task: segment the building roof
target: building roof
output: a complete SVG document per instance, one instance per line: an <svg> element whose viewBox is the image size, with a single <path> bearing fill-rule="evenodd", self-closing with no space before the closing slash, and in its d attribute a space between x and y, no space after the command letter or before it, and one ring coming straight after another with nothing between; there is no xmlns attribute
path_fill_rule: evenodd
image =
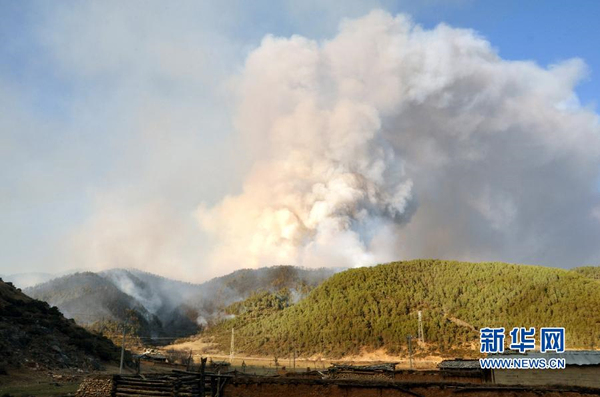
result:
<svg viewBox="0 0 600 397"><path fill-rule="evenodd" d="M333 370L360 371L395 371L395 366L399 363L394 362L392 363L383 363L371 365L357 365L337 364L335 363L328 369Z"/></svg>
<svg viewBox="0 0 600 397"><path fill-rule="evenodd" d="M595 366L600 365L600 351L566 351L563 353L551 353L529 352L524 354L514 353L507 353L499 355L492 355L489 357L499 357L516 356L534 358L565 358L567 366ZM438 368L443 370L462 369L480 369L480 364L478 359L454 359L452 360L445 360L438 364Z"/></svg>
<svg viewBox="0 0 600 397"><path fill-rule="evenodd" d="M564 358L566 361L566 365L585 366L596 365L600 365L600 351L566 351L563 353L551 353L529 352L522 354L506 354L503 356L514 356L512 355L536 358Z"/></svg>
<svg viewBox="0 0 600 397"><path fill-rule="evenodd" d="M476 369L480 369L480 365L479 360L465 359L454 359L452 360L445 360L438 364L438 368L444 370L455 370L462 369L460 370Z"/></svg>

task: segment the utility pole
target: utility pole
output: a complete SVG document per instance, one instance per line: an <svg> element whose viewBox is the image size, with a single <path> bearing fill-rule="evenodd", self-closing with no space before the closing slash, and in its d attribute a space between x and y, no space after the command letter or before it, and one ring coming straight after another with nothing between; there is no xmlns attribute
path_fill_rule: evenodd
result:
<svg viewBox="0 0 600 397"><path fill-rule="evenodd" d="M187 366L186 370L189 372L191 370L191 366L193 362L193 353L192 349L190 349L189 354L187 361Z"/></svg>
<svg viewBox="0 0 600 397"><path fill-rule="evenodd" d="M421 343L425 342L424 341L424 337L422 319L422 312L420 309L418 312L418 338Z"/></svg>
<svg viewBox="0 0 600 397"><path fill-rule="evenodd" d="M409 335L407 336L409 355L409 368L411 369L413 368L412 355L412 346L411 341L413 337L414 336Z"/></svg>
<svg viewBox="0 0 600 397"><path fill-rule="evenodd" d="M119 374L122 374L123 367L124 361L125 347L126 327L126 323L123 323L123 328L122 345L120 363L120 369Z"/></svg>
<svg viewBox="0 0 600 397"><path fill-rule="evenodd" d="M200 396L205 397L205 370L207 359L206 357L201 357L200 378L200 385L199 389L200 393Z"/></svg>
<svg viewBox="0 0 600 397"><path fill-rule="evenodd" d="M232 328L231 337L231 341L230 358L230 362L233 366L234 350L234 328Z"/></svg>

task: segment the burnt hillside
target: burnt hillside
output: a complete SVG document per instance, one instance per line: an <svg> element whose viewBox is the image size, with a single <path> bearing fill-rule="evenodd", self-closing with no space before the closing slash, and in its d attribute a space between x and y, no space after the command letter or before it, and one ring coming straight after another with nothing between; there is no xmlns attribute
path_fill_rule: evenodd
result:
<svg viewBox="0 0 600 397"><path fill-rule="evenodd" d="M305 269L289 266L275 266L257 269L242 269L221 277L215 278L201 284L187 283L132 269L112 269L98 273L84 272L57 278L24 290L29 296L48 302L51 306L56 306L69 318L73 318L79 324L101 330L112 328L133 316L137 325L133 331L138 336L149 339L151 335L162 337L185 336L195 334L207 324L218 320L226 306L245 299L259 291L275 292L285 287L293 291L297 297L304 295L335 273L335 269Z"/></svg>

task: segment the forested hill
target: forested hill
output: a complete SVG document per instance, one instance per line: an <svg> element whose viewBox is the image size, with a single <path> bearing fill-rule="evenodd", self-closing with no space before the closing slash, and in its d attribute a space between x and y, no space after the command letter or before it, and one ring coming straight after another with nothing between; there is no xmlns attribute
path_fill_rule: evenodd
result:
<svg viewBox="0 0 600 397"><path fill-rule="evenodd" d="M572 271L589 278L600 281L600 266L585 266L583 267L579 267L572 269Z"/></svg>
<svg viewBox="0 0 600 397"><path fill-rule="evenodd" d="M228 342L228 329L236 328L236 348L241 352L286 356L294 347L302 354L323 354L337 356L359 353L363 349L372 350L384 348L393 353L406 351L407 335L417 335L417 312L422 310L425 339L425 344L416 347L417 353L434 352L454 354L456 349L473 349L478 347L478 331L479 327L562 326L566 328L567 347L589 348L600 329L594 329L594 324L600 324L600 289L597 281L577 272L554 268L498 263L471 263L430 260L417 260L349 270L336 274L318 287L296 305L291 305L285 291L272 295L262 294L229 308L236 316L209 331L224 348Z"/></svg>
<svg viewBox="0 0 600 397"><path fill-rule="evenodd" d="M134 325L131 332L141 337L159 336L164 337L189 336L196 333L204 326L219 319L225 307L242 300L259 291L274 292L287 287L298 297L304 295L334 273L335 269L306 269L289 266L274 266L256 269L242 269L221 277L212 279L202 284L187 283L132 269L112 269L100 273L82 272L58 278L23 290L30 296L58 307L67 317L75 319L79 324L90 326L111 336L119 324L126 321Z"/></svg>

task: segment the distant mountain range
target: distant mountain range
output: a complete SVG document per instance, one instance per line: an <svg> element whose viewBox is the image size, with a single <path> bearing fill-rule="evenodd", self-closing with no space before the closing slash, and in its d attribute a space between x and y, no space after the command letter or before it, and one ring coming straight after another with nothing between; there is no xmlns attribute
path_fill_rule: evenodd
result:
<svg viewBox="0 0 600 397"><path fill-rule="evenodd" d="M19 288L26 288L34 286L51 280L55 278L64 276L75 273L82 270L78 269L69 270L57 273L39 272L30 272L18 273L7 275L0 275L0 276L4 281L12 283Z"/></svg>
<svg viewBox="0 0 600 397"><path fill-rule="evenodd" d="M293 348L305 355L321 354L340 356L385 348L390 353L406 352L406 335L417 335L417 313L422 310L425 343L416 343L413 348L416 354L440 353L446 355L463 354L477 344L478 328L488 326L516 327L565 326L568 348L590 348L598 345L600 332L593 324L600 324L600 267L582 267L571 270L501 263L472 263L431 260L416 260L348 270L320 269L314 270L285 266L241 270L200 284L183 282L132 269L113 269L97 273L83 272L57 278L23 290L27 295L47 302L78 323L110 336L124 322L137 325L133 333L141 337L166 339L191 335L203 330L226 351L230 342L230 329L236 328L236 349L248 354L285 355Z"/></svg>
<svg viewBox="0 0 600 397"><path fill-rule="evenodd" d="M337 271L332 269L306 269L288 266L278 266L256 269L242 269L225 276L213 279L201 284L195 284L174 280L137 270L129 269L113 269L97 273L89 272L77 273L61 277L24 289L27 295L47 302L52 306L56 306L66 317L75 319L77 323L88 326L95 324L129 322L136 321L136 330L142 337L174 337L194 334L210 323L216 322L223 314L223 309L232 303L243 300L258 291L273 292L286 288L300 295L317 286Z"/></svg>

